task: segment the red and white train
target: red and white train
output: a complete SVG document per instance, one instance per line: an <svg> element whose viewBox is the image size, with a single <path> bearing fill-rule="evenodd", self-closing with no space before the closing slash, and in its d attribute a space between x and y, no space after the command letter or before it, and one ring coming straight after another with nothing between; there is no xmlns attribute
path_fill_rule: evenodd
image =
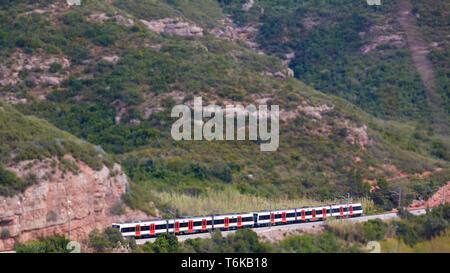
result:
<svg viewBox="0 0 450 273"><path fill-rule="evenodd" d="M121 223L113 223L112 227L119 229L124 237L146 238L157 236L163 233L170 233L178 235L205 232L216 229L225 230L244 228L254 228L264 226L288 224L318 221L322 221L329 217L360 217L363 212L361 203L350 203L348 204L337 204L322 206L296 208L292 209L283 209L262 211L243 213L234 213L205 216L185 217L170 219L149 220L125 222Z"/></svg>

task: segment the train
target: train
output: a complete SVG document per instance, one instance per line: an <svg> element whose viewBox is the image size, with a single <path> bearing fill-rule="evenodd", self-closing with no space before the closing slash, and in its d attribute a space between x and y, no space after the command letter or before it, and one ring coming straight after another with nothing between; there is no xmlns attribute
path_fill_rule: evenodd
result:
<svg viewBox="0 0 450 273"><path fill-rule="evenodd" d="M360 217L363 213L363 209L361 203L348 203L344 204L336 204L320 206L311 206L299 208L267 210L242 213L235 213L208 215L208 216L181 217L170 219L160 219L132 221L117 223L113 223L112 227L118 229L125 238L133 237L136 239L155 237L164 233L171 233L177 235L195 234L196 233L207 232L218 229L223 231L244 228L255 228L269 226L284 225L320 221L324 221L328 217L334 217L338 218L349 217Z"/></svg>

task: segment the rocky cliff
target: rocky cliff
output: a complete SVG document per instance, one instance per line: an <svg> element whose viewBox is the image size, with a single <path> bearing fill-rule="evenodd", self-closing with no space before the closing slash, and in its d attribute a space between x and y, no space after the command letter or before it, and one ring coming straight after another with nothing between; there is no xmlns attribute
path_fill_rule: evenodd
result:
<svg viewBox="0 0 450 273"><path fill-rule="evenodd" d="M0 240L0 250L12 249L16 240L23 242L41 236L51 235L56 233L68 235L68 221L70 212L71 224L71 240L78 240L87 236L94 228L103 229L115 221L147 218L144 213L126 208L121 215L114 215L111 210L120 200L122 195L126 192L128 185L127 178L117 163L111 170L104 166L100 171L96 171L80 161L76 163L79 168L76 174L69 172L65 173L59 169L54 169L53 174L48 175L49 159L34 164L30 169L40 177L47 173L47 179L28 188L24 193L11 197L0 197L0 229L2 233ZM10 168L20 175L25 168L31 162L20 162L22 163ZM65 159L72 159L69 155Z"/></svg>

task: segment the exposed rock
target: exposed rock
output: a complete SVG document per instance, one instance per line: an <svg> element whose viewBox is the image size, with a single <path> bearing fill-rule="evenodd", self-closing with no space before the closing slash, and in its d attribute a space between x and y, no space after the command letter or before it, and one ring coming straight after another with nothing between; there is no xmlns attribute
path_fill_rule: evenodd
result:
<svg viewBox="0 0 450 273"><path fill-rule="evenodd" d="M166 108L162 107L148 107L144 108L144 118L147 119L151 116L152 113L157 113L162 111Z"/></svg>
<svg viewBox="0 0 450 273"><path fill-rule="evenodd" d="M10 58L4 62L6 64L0 64L0 73L3 77L0 81L0 86L14 85L22 81L19 76L19 71L27 71L28 75L27 79L32 81L36 84L46 83L49 84L59 84L67 75L65 74L56 76L56 75L48 71L53 63L60 63L63 69L70 67L70 61L64 57L50 55L30 54L24 53L19 50L14 52Z"/></svg>
<svg viewBox="0 0 450 273"><path fill-rule="evenodd" d="M104 13L97 13L89 15L87 19L92 22L103 23L107 20L112 19L118 24L128 26L133 26L134 24L134 20L127 18L122 15L118 14L112 17L108 16Z"/></svg>
<svg viewBox="0 0 450 273"><path fill-rule="evenodd" d="M0 229L9 231L11 238L0 239L0 250L12 249L15 239L21 242L56 233L68 235L68 222L69 212L71 212L71 240L78 240L87 236L95 228L102 230L113 222L134 219L143 219L147 217L143 212L126 209L125 214L119 216L111 214L110 208L120 200L122 195L126 192L128 182L126 176L121 170L119 165L114 165L113 171L115 175L105 166L98 172L81 162L76 163L80 170L78 174L68 173L64 176L58 168L51 176L48 162L43 161L34 165L31 171L41 178L45 174L49 175L47 179L26 189L24 193L11 197L0 197ZM23 162L9 169L14 170L19 176L23 174L25 167L29 162ZM69 155L65 159L74 160Z"/></svg>
<svg viewBox="0 0 450 273"><path fill-rule="evenodd" d="M237 34L235 29L231 26L227 25L220 28L214 28L210 30L211 33L217 37L221 39L223 39L231 41L235 41L235 39L239 38Z"/></svg>
<svg viewBox="0 0 450 273"><path fill-rule="evenodd" d="M287 76L290 77L294 77L294 71L292 69L288 68L287 69Z"/></svg>
<svg viewBox="0 0 450 273"><path fill-rule="evenodd" d="M39 83L43 84L58 85L65 79L61 77L49 76L42 76L37 80L35 82L36 84Z"/></svg>
<svg viewBox="0 0 450 273"><path fill-rule="evenodd" d="M292 60L293 59L295 58L295 52L292 52L285 54L285 58L287 59L283 60L283 64L288 65Z"/></svg>
<svg viewBox="0 0 450 273"><path fill-rule="evenodd" d="M277 72L276 73L275 71L274 76L278 78L284 78L282 79L286 78L286 75L279 71Z"/></svg>
<svg viewBox="0 0 450 273"><path fill-rule="evenodd" d="M243 11L247 11L251 8L252 8L254 4L254 0L249 0L249 1L243 4L242 9Z"/></svg>
<svg viewBox="0 0 450 273"><path fill-rule="evenodd" d="M318 17L317 19L310 17L305 17L302 21L303 26L309 31L313 29L314 27L315 26L320 24L320 20Z"/></svg>
<svg viewBox="0 0 450 273"><path fill-rule="evenodd" d="M246 42L252 49L258 50L259 46L254 40L256 36L259 31L259 26L260 28L261 24L252 24L250 25L236 28L236 32L239 38Z"/></svg>
<svg viewBox="0 0 450 273"><path fill-rule="evenodd" d="M114 64L118 64L117 63L120 59L120 57L116 55L112 55L114 56L104 56L102 59L106 61L110 62Z"/></svg>
<svg viewBox="0 0 450 273"><path fill-rule="evenodd" d="M400 35L396 34L391 34L393 35L382 35L374 38L372 42L370 44L364 45L361 49L361 51L365 54L370 52L376 48L377 47L383 44L388 44L388 43L401 46L404 45L404 39L405 38Z"/></svg>
<svg viewBox="0 0 450 273"><path fill-rule="evenodd" d="M358 127L354 126L350 126L346 120L346 127L350 130L351 134L349 134L346 138L347 142L351 144L353 144L358 143L361 147L363 150L368 145L373 144L373 140L369 137L367 130L367 126L365 125Z"/></svg>
<svg viewBox="0 0 450 273"><path fill-rule="evenodd" d="M439 205L443 203L444 201L444 193L445 195L445 201L446 203L450 202L450 181L447 181L445 185L438 189L429 199L425 200L414 200L408 208L413 209L419 208L434 207Z"/></svg>
<svg viewBox="0 0 450 273"><path fill-rule="evenodd" d="M94 13L96 14L92 14L87 17L88 20L93 22L102 23L107 20L111 18L104 13Z"/></svg>
<svg viewBox="0 0 450 273"><path fill-rule="evenodd" d="M121 15L116 15L115 17L114 15L115 22L121 25L124 25L129 27L134 25L134 20L133 20L129 18L127 18Z"/></svg>
<svg viewBox="0 0 450 273"><path fill-rule="evenodd" d="M306 105L307 106L300 105L299 104L298 109L315 118L320 119L318 120L322 119L322 117L321 113L325 111L329 111L333 109L335 107L331 106L331 107L327 105L323 104L325 105L315 106L317 107Z"/></svg>
<svg viewBox="0 0 450 273"><path fill-rule="evenodd" d="M259 27L263 24L259 23L251 24L246 26L240 27L236 27L233 23L231 16L223 20L219 20L220 26L214 28L209 30L210 33L221 39L229 40L235 42L239 40L243 41L253 49L257 50L259 54L263 54L263 52L257 48L260 46L255 42L255 38L259 30Z"/></svg>
<svg viewBox="0 0 450 273"><path fill-rule="evenodd" d="M155 20L151 21L141 20L141 22L145 24L148 28L158 33L164 32L167 33L180 36L184 36L203 37L203 29L199 27L191 25L180 18L165 18L163 19Z"/></svg>

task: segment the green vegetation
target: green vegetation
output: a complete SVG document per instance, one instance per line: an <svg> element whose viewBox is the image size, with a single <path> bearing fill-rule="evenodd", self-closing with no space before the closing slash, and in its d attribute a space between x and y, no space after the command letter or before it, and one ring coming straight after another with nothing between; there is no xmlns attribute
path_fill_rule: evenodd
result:
<svg viewBox="0 0 450 273"><path fill-rule="evenodd" d="M437 80L437 90L440 95L442 100L443 108L446 109L448 114L450 115L450 77L448 74L448 68L450 64L450 49L448 33L448 28L450 24L450 21L448 17L448 12L450 5L447 1L432 0L428 1L418 0L411 0L413 7L412 12L418 17L418 23L424 37L430 44L435 43L431 50L429 57L433 65L434 75Z"/></svg>
<svg viewBox="0 0 450 273"><path fill-rule="evenodd" d="M87 246L91 250L95 253L101 253L108 252L114 249L116 249L120 246L125 243L125 241L120 231L111 227L107 227L104 231L100 233L96 228L89 234Z"/></svg>
<svg viewBox="0 0 450 273"><path fill-rule="evenodd" d="M66 239L64 235L52 235L54 236L41 237L36 241L28 241L22 244L23 243L16 242L14 246L14 250L18 253L69 253L72 251L66 248L70 240Z"/></svg>
<svg viewBox="0 0 450 273"><path fill-rule="evenodd" d="M290 65L294 70L297 78L323 92L340 96L359 106L376 117L425 121L430 120L430 112L426 99L424 87L414 67L408 50L395 41L401 32L399 23L395 19L397 15L397 5L395 1L388 1L379 6L368 6L365 1L353 1L351 4L344 0L322 1L273 1L259 0L247 13L241 10L242 1L220 1L225 10L232 13L237 23L243 25L258 22L263 24L256 38L261 47L268 53L282 57L289 52L295 53L295 57ZM434 5L435 10L445 1L436 0L440 5ZM259 8L264 8L264 13L257 12ZM445 32L440 37L446 36ZM388 42L382 40L386 38Z"/></svg>
<svg viewBox="0 0 450 273"><path fill-rule="evenodd" d="M399 213L400 218L396 220L384 221L377 219L364 222L342 221L328 218L325 230L315 234L288 235L281 240L274 242L264 241L259 238L256 232L250 229L240 229L224 238L219 230L211 231L211 238L203 238L188 239L180 243L175 235L166 233L158 236L153 243L148 241L138 246L134 239L124 239L118 229L110 227L101 232L94 230L90 233L88 238L83 242L86 246L83 251L100 253L105 252L165 253L272 253L318 253L367 252L366 246L369 241L379 241L382 246L381 252L412 252L416 251L423 252L433 251L438 252L445 252L449 247L448 233L450 229L449 225L450 215L450 204L445 204L431 210L427 210L426 214L415 216L401 209ZM36 241L29 241L25 243L15 243L15 250L20 253L39 252L69 252L66 248L68 241L64 236L56 235L40 238ZM434 247L429 244L438 243Z"/></svg>
<svg viewBox="0 0 450 273"><path fill-rule="evenodd" d="M373 40L372 33L360 38L359 33L378 25L393 14L395 8L391 2L379 8L368 8L363 1L351 5L351 13L345 1L276 1L257 1L249 12L241 11L242 1L165 1L143 0L106 2L90 0L79 6L58 12L28 13L34 9L48 7L47 2L26 1L11 5L6 1L0 15L0 61L10 63L14 52L37 55L67 57L71 65L65 69L58 63L51 64L47 72L53 75L69 74L61 84L41 87L30 84L30 75L41 72L22 70L19 75L23 82L3 88L2 94L28 100L15 106L26 120L36 121L43 128L36 128L28 124L13 126L9 117L0 123L11 124L0 147L4 166L20 161L71 154L96 169L112 162L103 149L121 163L130 179L131 190L125 197L125 204L153 215L156 211L152 204L164 210L176 208L169 198L192 201L199 206L198 211L184 211L179 213L201 213L209 209L207 194L227 193L236 198L271 199L290 204L306 201L314 203L335 200L339 196L350 192L354 200L372 198L379 208L389 209L395 206L395 196L386 196L389 192L401 187L407 195L406 203L419 195L426 196L434 188L443 184L449 173L448 142L419 120L427 120L427 104L423 102L423 89L408 54L400 47L383 45L364 55L358 49ZM255 103L255 99L268 98L268 104L278 104L291 118L282 124L280 132L280 147L276 153L260 153L259 142L241 141L213 142L173 141L170 135L170 109L176 103L189 103L194 96L203 96L204 104ZM231 13L238 24L257 22L264 23L257 39L265 51L277 56L294 50L298 54L292 64L299 79L332 95L325 95L294 78L278 79L264 73L285 72L287 67L277 58L258 54L247 46L219 39L207 32L218 25L217 18L224 18L224 13ZM205 29L202 38L182 37L152 32L138 19L151 20L176 16ZM390 180L388 189L382 187L371 195L368 179L382 185L384 177L396 177L399 172L407 173L406 178ZM304 105L329 107L317 119L299 109ZM52 136L53 128L31 115L44 119L53 125L74 135ZM442 168L425 183L413 175ZM303 18L324 19L309 31ZM121 15L135 21L134 26L121 25L115 15ZM2 184L24 184L7 174ZM72 163L61 161L60 166L69 171L78 172ZM17 140L11 141L8 135L12 127L19 128ZM10 195L20 191L26 186L7 187ZM103 14L108 18L99 23L90 16ZM107 61L104 56L119 56L118 63ZM381 120L376 117L399 118L402 122ZM5 113L15 113L13 107L5 105ZM118 204L112 211L119 214L123 211ZM224 205L220 210L228 211L233 205ZM386 165L394 165L398 172L387 169ZM391 34L396 34L398 25L394 24ZM37 94L44 95L46 99L37 99ZM262 15L257 7L263 7L265 11ZM334 94L358 105L361 109Z"/></svg>
<svg viewBox="0 0 450 273"><path fill-rule="evenodd" d="M378 219L369 221L362 223L332 222L327 225L327 230L340 238L342 238L349 242L364 244L370 241L391 241L394 239L412 247L419 243L429 241L437 237L446 235L449 228L450 210L450 204L445 204L431 210L427 210L426 214L416 216L402 209L399 212L400 219L385 222Z"/></svg>
<svg viewBox="0 0 450 273"><path fill-rule="evenodd" d="M22 177L18 177L13 171L6 169L7 166L12 165L25 160L42 160L46 158L57 157L61 163L61 169L65 170L69 170L76 174L78 167L73 163L63 158L64 155L71 154L76 160L80 160L96 170L100 170L104 164L112 168L112 159L107 155L97 149L92 145L84 142L67 133L57 129L47 122L31 116L25 116L20 113L11 106L4 103L0 103L0 195L5 196L12 196L23 191L29 186L38 182L40 178L30 172L26 173Z"/></svg>

